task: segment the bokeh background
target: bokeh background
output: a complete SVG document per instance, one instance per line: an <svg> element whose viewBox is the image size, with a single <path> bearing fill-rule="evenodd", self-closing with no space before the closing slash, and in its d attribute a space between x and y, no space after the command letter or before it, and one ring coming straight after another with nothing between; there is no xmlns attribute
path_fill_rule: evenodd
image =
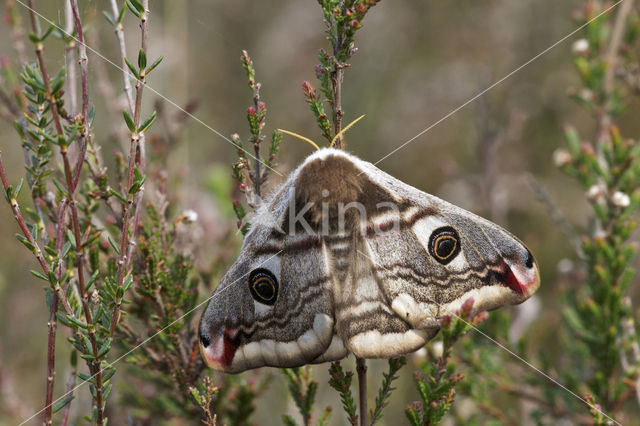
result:
<svg viewBox="0 0 640 426"><path fill-rule="evenodd" d="M381 162L378 167L409 184L492 219L513 232L529 246L540 264L542 286L536 297L517 310L529 307L531 323L525 331L532 335L534 349L553 352L561 309L557 299L558 268L577 258L570 242L531 187L546 188L549 199L579 231L587 227L588 211L581 188L552 165L552 152L563 144L563 126L569 122L586 135L595 130L594 121L567 96L578 80L572 61L571 47L579 34L562 43ZM343 95L345 122L367 114L346 136L347 150L374 163L575 29L574 10L583 1L528 0L386 1L372 8L355 40L358 50L344 76ZM268 111L267 132L282 127L324 143L302 96L301 83L306 80L316 83L313 69L319 48L327 46L321 12L315 0L228 1L210 0L192 1L152 0L148 57L166 57L148 84L176 104L198 103L193 115L228 138L234 132L247 137L245 113L252 100L239 59L242 48L253 58ZM0 414L0 424L12 424L42 404L45 386L47 317L42 284L27 272L36 266L34 260L14 238L17 228L7 204L0 205L0 398L22 408L7 418ZM166 153L168 181L176 210L194 209L208 221L204 239L236 223L229 204L231 190L230 165L236 154L231 144L195 120L187 119L184 138ZM90 51L91 88L96 109L95 130L110 165L110 154L120 143L109 134L122 119L109 114L108 100L100 95L100 77L120 88L121 71ZM109 7L106 1L82 2L81 6L89 26L89 44L107 58L118 63L116 39L100 12ZM279 424L281 412L295 412L286 396L284 379L277 374L265 397L260 399L255 421L259 424ZM21 143L9 123L1 121L0 146L13 182L23 176ZM403 407L415 397L406 368L400 390L394 394L385 417L387 425L404 420ZM286 136L277 162L285 173L310 153L309 146ZM334 405L334 424L342 424L338 396L326 386L326 367L315 368L321 387L318 406ZM54 21L63 21L62 1L35 1L38 11ZM638 105L631 105L631 112L619 123L625 136L639 136ZM0 54L15 61L7 23L0 23ZM140 34L131 19L126 30L133 58ZM46 56L53 68L62 65L62 56L52 47ZM384 363L372 362L372 380L379 380ZM159 96L146 91L147 112ZM207 250L202 250L198 261L207 264ZM493 182L491 194L485 192L486 178ZM173 105L163 103L168 114L177 112ZM34 59L29 42L25 40L30 61Z"/></svg>

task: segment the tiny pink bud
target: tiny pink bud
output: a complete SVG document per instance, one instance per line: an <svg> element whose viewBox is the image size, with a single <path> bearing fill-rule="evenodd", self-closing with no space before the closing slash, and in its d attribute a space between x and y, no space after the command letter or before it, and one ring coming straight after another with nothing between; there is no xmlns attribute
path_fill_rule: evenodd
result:
<svg viewBox="0 0 640 426"><path fill-rule="evenodd" d="M450 315L446 315L441 318L441 322L442 326L448 326L451 322L452 318Z"/></svg>
<svg viewBox="0 0 640 426"><path fill-rule="evenodd" d="M239 200L234 200L233 202L233 206L236 207L238 207L240 203L239 204Z"/></svg>
<svg viewBox="0 0 640 426"><path fill-rule="evenodd" d="M265 103L261 101L258 103L258 107L261 112L265 110Z"/></svg>
<svg viewBox="0 0 640 426"><path fill-rule="evenodd" d="M252 106L247 109L247 111L248 115L252 117L256 114L256 109Z"/></svg>
<svg viewBox="0 0 640 426"><path fill-rule="evenodd" d="M241 228L243 223L241 220L238 220L236 224L237 226L237 228Z"/></svg>
<svg viewBox="0 0 640 426"><path fill-rule="evenodd" d="M483 311L473 317L472 322L474 325L482 322L487 319L489 315L487 311Z"/></svg>
<svg viewBox="0 0 640 426"><path fill-rule="evenodd" d="M304 94L306 98L312 99L316 97L315 89L314 89L312 85L309 81L305 81L302 85L302 89Z"/></svg>
<svg viewBox="0 0 640 426"><path fill-rule="evenodd" d="M357 20L355 19L350 22L350 26L355 29L358 29L362 27L362 24Z"/></svg>
<svg viewBox="0 0 640 426"><path fill-rule="evenodd" d="M239 187L240 190L245 191L247 188L246 184L240 184Z"/></svg>
<svg viewBox="0 0 640 426"><path fill-rule="evenodd" d="M595 152L593 147L590 143L586 142L584 142L581 147L581 152L585 155L592 157L595 156Z"/></svg>
<svg viewBox="0 0 640 426"><path fill-rule="evenodd" d="M470 314L472 310L474 302L474 300L471 296L470 298L466 299L464 303L462 305L460 310L461 314Z"/></svg>

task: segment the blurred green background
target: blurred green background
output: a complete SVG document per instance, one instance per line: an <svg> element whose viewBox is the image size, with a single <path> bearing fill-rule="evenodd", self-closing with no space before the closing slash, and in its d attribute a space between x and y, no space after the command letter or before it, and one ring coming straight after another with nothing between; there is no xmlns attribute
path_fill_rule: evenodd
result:
<svg viewBox="0 0 640 426"><path fill-rule="evenodd" d="M537 200L529 182L533 179L548 190L549 196L579 230L587 227L587 206L581 188L552 166L552 152L563 144L563 126L569 122L587 135L595 129L592 121L566 94L578 80L573 67L571 46L579 34L562 43L380 163L378 167L409 184L492 219L513 232L529 246L540 264L542 286L535 298L539 308L529 329L536 349L553 352L560 309L557 297L557 265L563 258L575 259L575 252L542 203ZM346 72L342 93L346 123L365 113L366 117L346 134L347 150L374 163L578 27L571 14L582 1L527 0L385 1L373 8L355 39L358 50ZM281 127L324 143L303 98L300 84L307 79L317 86L313 70L319 47L327 48L320 9L315 1L286 0L274 1L187 1L153 0L148 57L166 56L164 61L148 82L151 87L180 106L194 100L200 104L193 114L226 137L236 132L246 138L245 111L252 100L239 59L241 50L246 48L254 61L268 111L266 132ZM0 207L0 399L14 398L23 411L0 424L12 424L40 406L44 398L47 316L41 283L27 272L36 266L34 260L14 238L17 228L7 204ZM215 218L208 233L235 223L227 205L231 188L218 183L229 174L235 152L232 145L196 121L188 119L185 139L167 156L169 180L177 210L194 209L203 215L211 212ZM119 89L121 71L89 52L92 97L96 104L95 132L110 165L114 143L107 136L117 118L111 117L99 92L98 66ZM108 59L118 62L116 39L101 14L109 2L80 2L90 34L88 43ZM284 380L277 375L253 418L260 424L279 423L281 412L295 412L285 396ZM23 176L21 143L10 125L2 120L0 146L12 181ZM279 157L280 170L286 173L310 153L309 146L286 136ZM404 417L402 411L414 393L407 377L401 391L395 393L385 417L387 424ZM342 424L338 398L326 385L326 367L316 368L321 387L319 406L334 405L334 424ZM640 136L637 103L619 124L626 137ZM56 21L63 19L62 1L35 1L37 11ZM0 23L0 54L15 60L7 23ZM139 32L130 19L126 32L133 58L139 45ZM53 69L64 63L54 41L45 51ZM481 188L489 167L496 183L490 199ZM372 362L372 380L379 380L384 363ZM147 112L158 95L146 91ZM488 156L486 147L492 140L501 141ZM172 105L164 104L167 113L177 112ZM29 42L25 39L30 60L34 59ZM217 186L212 192L212 175Z"/></svg>

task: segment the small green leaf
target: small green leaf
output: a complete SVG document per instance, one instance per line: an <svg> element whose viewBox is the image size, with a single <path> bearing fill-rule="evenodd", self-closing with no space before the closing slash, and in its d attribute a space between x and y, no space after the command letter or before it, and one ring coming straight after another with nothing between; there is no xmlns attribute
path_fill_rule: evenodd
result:
<svg viewBox="0 0 640 426"><path fill-rule="evenodd" d="M92 380L92 376L85 373L79 372L77 374L79 378L85 382L91 382Z"/></svg>
<svg viewBox="0 0 640 426"><path fill-rule="evenodd" d="M134 122L132 118L127 110L123 110L123 116L125 120L127 126L129 130L133 133L135 132L135 126Z"/></svg>
<svg viewBox="0 0 640 426"><path fill-rule="evenodd" d="M27 238L20 234L16 234L16 238L31 251L34 251L35 249L35 245L30 242L29 242Z"/></svg>
<svg viewBox="0 0 640 426"><path fill-rule="evenodd" d="M85 322L81 321L75 317L70 315L67 315L66 318L70 323L75 324L75 325L84 329L87 329L87 325Z"/></svg>
<svg viewBox="0 0 640 426"><path fill-rule="evenodd" d="M189 392L190 390L191 395L195 401L200 407L203 403L202 397L198 389L194 387L190 387Z"/></svg>
<svg viewBox="0 0 640 426"><path fill-rule="evenodd" d="M116 26L116 22L112 15L108 12L106 11L101 12L106 19L112 26Z"/></svg>
<svg viewBox="0 0 640 426"><path fill-rule="evenodd" d="M63 408L71 402L75 397L74 395L67 395L67 396L59 400L55 403L52 406L52 413L54 414Z"/></svg>
<svg viewBox="0 0 640 426"><path fill-rule="evenodd" d="M144 132L153 125L157 117L157 115L156 111L154 111L151 116L140 125L139 130L140 133Z"/></svg>
<svg viewBox="0 0 640 426"><path fill-rule="evenodd" d="M117 23L120 24L123 22L123 17L124 19L125 12L127 9L127 7L122 7L119 13Z"/></svg>
<svg viewBox="0 0 640 426"><path fill-rule="evenodd" d="M98 354L98 358L102 358L106 353L108 353L111 348L112 339L108 337L100 348Z"/></svg>
<svg viewBox="0 0 640 426"><path fill-rule="evenodd" d="M145 73L148 74L160 64L164 57L162 56L155 61L153 63L150 67L146 69Z"/></svg>
<svg viewBox="0 0 640 426"><path fill-rule="evenodd" d="M69 195L69 194L62 184L54 177L52 177L52 181L60 193L61 192L65 197L70 198Z"/></svg>
<svg viewBox="0 0 640 426"><path fill-rule="evenodd" d="M44 41L51 33L53 31L55 27L54 25L50 25L43 35L41 36L40 37L40 41Z"/></svg>
<svg viewBox="0 0 640 426"><path fill-rule="evenodd" d="M14 191L13 197L16 198L18 198L20 192L23 185L23 179L21 178L19 182Z"/></svg>
<svg viewBox="0 0 640 426"><path fill-rule="evenodd" d="M67 320L65 315L60 312L56 312L56 316L59 322L68 327L71 327L71 323Z"/></svg>
<svg viewBox="0 0 640 426"><path fill-rule="evenodd" d="M138 71L133 65L127 58L125 58L125 62L130 71L138 80L140 79L140 75Z"/></svg>
<svg viewBox="0 0 640 426"><path fill-rule="evenodd" d="M80 354L80 356L81 358L86 360L91 361L95 360L95 358L92 354L88 353L83 353L85 354Z"/></svg>
<svg viewBox="0 0 640 426"><path fill-rule="evenodd" d="M72 246L72 243L68 241L63 245L63 247L61 253L61 258L66 258Z"/></svg>
<svg viewBox="0 0 640 426"><path fill-rule="evenodd" d="M88 289L94 284L97 279L99 275L100 270L95 270L97 271L94 271L89 280L86 286L87 291Z"/></svg>
<svg viewBox="0 0 640 426"><path fill-rule="evenodd" d="M67 235L68 242L71 244L75 251L76 248L75 237L73 233L70 229L67 229L66 233Z"/></svg>
<svg viewBox="0 0 640 426"><path fill-rule="evenodd" d="M30 270L30 273L36 277L44 281L49 282L49 279L43 274L39 272L34 270Z"/></svg>
<svg viewBox="0 0 640 426"><path fill-rule="evenodd" d="M55 94L61 90L64 84L65 80L65 67L62 67L56 76L53 80L51 84L51 90L52 94Z"/></svg>
<svg viewBox="0 0 640 426"><path fill-rule="evenodd" d="M116 243L110 235L107 236L109 243L116 253L119 255L121 254L120 249L117 245Z"/></svg>
<svg viewBox="0 0 640 426"><path fill-rule="evenodd" d="M143 4L138 0L128 0L137 10L140 14L144 13L145 10Z"/></svg>
<svg viewBox="0 0 640 426"><path fill-rule="evenodd" d="M103 392L103 401L106 401L110 394L112 389L112 383L108 384Z"/></svg>
<svg viewBox="0 0 640 426"><path fill-rule="evenodd" d="M109 188L109 194L114 196L124 203L127 203L127 199L122 195L118 192L112 188Z"/></svg>
<svg viewBox="0 0 640 426"><path fill-rule="evenodd" d="M138 66L140 70L142 70L146 67L147 63L147 58L144 49L140 49L138 57Z"/></svg>
<svg viewBox="0 0 640 426"><path fill-rule="evenodd" d="M116 373L116 369L112 367L107 368L103 369L103 372L107 371L106 372L103 377L103 383L105 383Z"/></svg>
<svg viewBox="0 0 640 426"><path fill-rule="evenodd" d="M132 3L131 0L126 0L126 5L127 7L136 17L141 18L141 14L137 9Z"/></svg>

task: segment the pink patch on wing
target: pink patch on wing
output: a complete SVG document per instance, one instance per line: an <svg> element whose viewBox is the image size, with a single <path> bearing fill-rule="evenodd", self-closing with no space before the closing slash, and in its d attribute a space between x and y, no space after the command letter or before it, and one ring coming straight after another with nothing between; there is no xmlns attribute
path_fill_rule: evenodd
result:
<svg viewBox="0 0 640 426"><path fill-rule="evenodd" d="M503 262L502 267L504 268L503 279L504 284L513 290L520 295L524 295L526 291L527 284L525 282L524 284L519 281L513 272L511 268L506 262Z"/></svg>
<svg viewBox="0 0 640 426"><path fill-rule="evenodd" d="M224 326L218 334L210 346L203 350L207 363L210 367L222 370L228 370L231 364L238 346L236 338L238 333L238 329L227 330Z"/></svg>

